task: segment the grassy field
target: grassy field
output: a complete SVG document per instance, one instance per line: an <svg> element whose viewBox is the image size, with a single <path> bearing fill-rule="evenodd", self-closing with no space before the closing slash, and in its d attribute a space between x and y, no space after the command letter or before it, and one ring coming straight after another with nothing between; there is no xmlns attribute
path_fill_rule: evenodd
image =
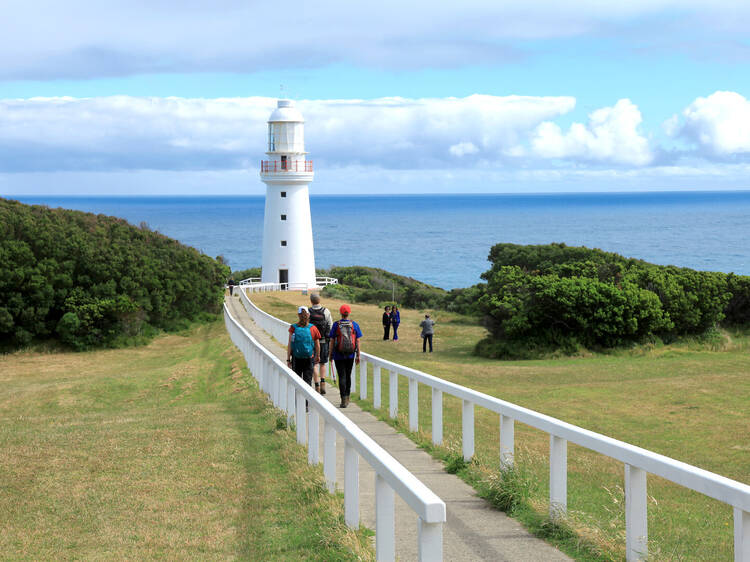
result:
<svg viewBox="0 0 750 562"><path fill-rule="evenodd" d="M328 495L320 469L308 467L304 450L295 443L276 412L267 405L226 334L223 323L218 322L175 335L162 336L141 348L80 353L18 353L0 358L0 559L125 559L366 560L374 558L366 530L350 531L343 522L342 497Z"/></svg>
<svg viewBox="0 0 750 562"><path fill-rule="evenodd" d="M683 342L677 345L644 347L612 353L534 361L501 362L474 357L471 349L487 332L458 315L436 312L435 354L422 354L418 326L424 311L402 310L399 342L382 341L381 310L374 306L354 304L352 316L363 327L363 350L570 422L743 482L750 482L750 339L745 335L728 336L719 342ZM732 513L730 507L650 475L649 480L649 547L653 560L732 560ZM569 524L588 547L592 559L624 559L624 520L623 465L571 444L569 448ZM549 436L519 423L516 427L516 459L530 496L529 503L538 514L547 511ZM498 415L476 408L476 452L471 478L497 478L499 426ZM255 301L265 310L290 322L296 318L294 306L307 303L300 293L257 294ZM444 397L444 430L447 448L437 453L449 456L460 450L460 403L456 398ZM420 433L411 437L427 442L431 428L429 388L420 385ZM400 381L400 427L406 427L406 381ZM382 379L383 413L388 409L387 376ZM323 303L335 311L341 303L330 301Z"/></svg>

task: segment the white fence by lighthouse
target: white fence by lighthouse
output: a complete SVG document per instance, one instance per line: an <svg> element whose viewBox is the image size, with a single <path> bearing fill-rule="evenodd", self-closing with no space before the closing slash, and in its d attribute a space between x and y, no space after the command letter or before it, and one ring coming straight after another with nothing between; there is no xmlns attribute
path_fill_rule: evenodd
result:
<svg viewBox="0 0 750 562"><path fill-rule="evenodd" d="M381 409L381 378L385 370L389 377L389 414L394 419L398 413L399 375L408 380L408 406L409 428L415 432L418 428L418 382L430 387L432 398L432 441L440 445L443 439L442 404L444 393L462 399L462 437L463 457L468 460L474 455L474 411L476 406L485 408L499 415L499 469L513 465L515 445L514 426L517 421L546 432L550 437L549 460L549 492L550 516L554 519L564 516L567 511L567 443L571 442L619 461L624 464L624 480L627 560L642 560L648 557L647 490L647 475L652 474L710 497L733 507L734 539L734 562L750 562L750 486L653 452L573 425L500 399L363 352L360 367L360 398L367 399L367 364L373 364L373 407ZM289 324L262 311L250 301L244 291L239 292L252 318L265 330L281 342L285 341ZM356 377L353 371L351 391L355 393Z"/></svg>
<svg viewBox="0 0 750 562"><path fill-rule="evenodd" d="M336 433L345 440L344 463L344 489L345 519L348 526L359 527L359 458L363 459L375 470L376 558L380 561L395 560L395 534L394 491L408 504L418 517L418 545L419 559L425 561L442 561L442 526L446 519L446 507L443 501L351 421L317 393L272 353L256 341L231 315L225 304L224 309L225 324L233 342L243 354L248 366L264 392L268 394L274 405L285 412L289 423L295 421L297 442L308 445L308 463L317 465L320 461L319 424L323 421L323 461L325 477L330 493L336 490ZM277 339L284 339L279 333Z"/></svg>

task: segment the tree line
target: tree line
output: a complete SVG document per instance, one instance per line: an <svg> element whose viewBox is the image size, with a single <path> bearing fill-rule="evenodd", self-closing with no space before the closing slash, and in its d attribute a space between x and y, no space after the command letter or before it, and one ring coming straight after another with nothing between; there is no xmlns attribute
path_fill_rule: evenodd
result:
<svg viewBox="0 0 750 562"><path fill-rule="evenodd" d="M125 344L149 336L159 329L169 330L219 312L228 268L220 262L142 225L138 228L119 218L37 205L26 205L14 200L0 199L0 350L10 351L40 340L56 340L76 350Z"/></svg>

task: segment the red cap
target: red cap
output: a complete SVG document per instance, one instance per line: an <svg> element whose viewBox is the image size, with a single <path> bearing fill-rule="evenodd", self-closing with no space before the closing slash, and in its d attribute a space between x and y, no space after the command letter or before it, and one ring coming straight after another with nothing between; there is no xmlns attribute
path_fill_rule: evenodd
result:
<svg viewBox="0 0 750 562"><path fill-rule="evenodd" d="M351 309L349 305L345 304L340 307L339 311L342 315L346 314L349 314L351 311Z"/></svg>

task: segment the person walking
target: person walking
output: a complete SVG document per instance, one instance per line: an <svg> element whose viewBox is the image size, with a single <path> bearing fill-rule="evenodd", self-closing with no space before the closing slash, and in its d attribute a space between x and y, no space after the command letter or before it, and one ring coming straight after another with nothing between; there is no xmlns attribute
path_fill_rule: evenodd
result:
<svg viewBox="0 0 750 562"><path fill-rule="evenodd" d="M434 328L435 322L431 318L429 313L425 314L425 319L421 321L420 326L422 329L421 336L423 339L423 353L426 352L427 343L429 342L429 352L432 353L433 351L433 342Z"/></svg>
<svg viewBox="0 0 750 562"><path fill-rule="evenodd" d="M287 365L308 384L312 386L313 370L314 363L320 358L320 342L321 336L317 328L309 323L309 314L307 308L300 306L298 310L298 322L290 326L287 350Z"/></svg>
<svg viewBox="0 0 750 562"><path fill-rule="evenodd" d="M383 340L385 341L389 340L390 332L391 321L390 316L390 306L385 306L384 311L382 318L382 322L384 329L384 333Z"/></svg>
<svg viewBox="0 0 750 562"><path fill-rule="evenodd" d="M326 395L326 377L327 365L329 354L329 334L333 323L332 316L329 310L320 304L320 297L316 292L310 295L311 306L309 308L309 320L312 325L316 327L321 336L319 358L318 362L314 365L313 378L316 390L322 395Z"/></svg>
<svg viewBox="0 0 750 562"><path fill-rule="evenodd" d="M398 341L398 335L397 331L400 323L400 313L397 306L393 305L392 309L390 314L391 324L393 328L393 341Z"/></svg>
<svg viewBox="0 0 750 562"><path fill-rule="evenodd" d="M228 286L230 294L231 297L233 295L233 291L235 284L235 282L233 278L231 276L230 279L228 281Z"/></svg>
<svg viewBox="0 0 750 562"><path fill-rule="evenodd" d="M335 364L339 380L339 388L341 396L341 408L346 408L350 403L351 375L354 364L360 364L360 340L363 336L359 325L349 318L351 307L345 304L340 307L341 319L333 323L329 336L331 343L329 347L330 358Z"/></svg>

